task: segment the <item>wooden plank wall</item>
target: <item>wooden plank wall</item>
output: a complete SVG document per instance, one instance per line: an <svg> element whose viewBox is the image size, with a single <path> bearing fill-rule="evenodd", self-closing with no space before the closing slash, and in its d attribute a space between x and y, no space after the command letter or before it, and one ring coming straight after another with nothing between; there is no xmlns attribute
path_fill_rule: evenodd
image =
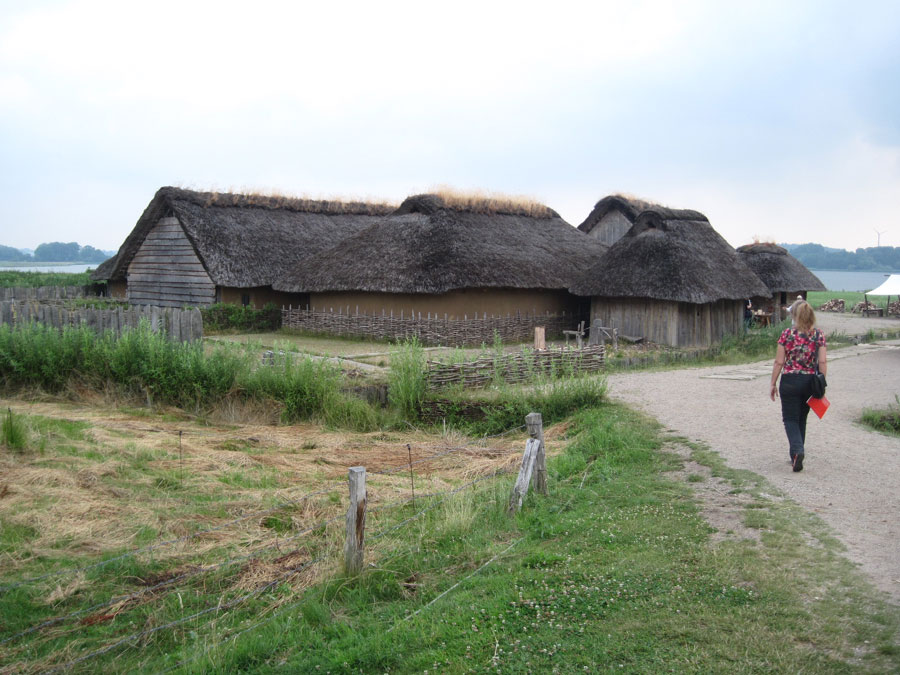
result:
<svg viewBox="0 0 900 675"><path fill-rule="evenodd" d="M0 301L0 325L18 326L36 322L61 330L68 326L85 326L99 332L111 331L118 337L126 330L137 328L143 321L153 332L164 332L171 340L186 342L203 339L202 315L199 309L184 310L176 308L165 308L153 306L143 306L131 308L120 307L108 309L70 308L58 303L54 304L31 301Z"/></svg>
<svg viewBox="0 0 900 675"><path fill-rule="evenodd" d="M642 337L652 342L679 347L707 346L719 343L724 335L740 332L742 325L744 300L723 300L702 305L642 299L595 298L592 302L592 321L599 318L605 325L617 328L620 335Z"/></svg>
<svg viewBox="0 0 900 675"><path fill-rule="evenodd" d="M187 305L206 306L214 303L216 289L184 232L177 218L162 218L151 230L128 267L127 298L131 304L176 307Z"/></svg>

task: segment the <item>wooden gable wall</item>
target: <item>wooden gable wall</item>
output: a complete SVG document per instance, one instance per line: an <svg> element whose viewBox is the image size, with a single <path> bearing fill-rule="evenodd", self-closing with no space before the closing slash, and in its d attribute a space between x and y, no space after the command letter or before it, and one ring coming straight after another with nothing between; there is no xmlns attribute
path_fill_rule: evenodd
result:
<svg viewBox="0 0 900 675"><path fill-rule="evenodd" d="M180 307L185 305L206 306L215 302L216 288L203 266L177 218L169 217L161 219L150 231L128 267L127 280L127 299L132 304L147 304L161 306Z"/></svg>

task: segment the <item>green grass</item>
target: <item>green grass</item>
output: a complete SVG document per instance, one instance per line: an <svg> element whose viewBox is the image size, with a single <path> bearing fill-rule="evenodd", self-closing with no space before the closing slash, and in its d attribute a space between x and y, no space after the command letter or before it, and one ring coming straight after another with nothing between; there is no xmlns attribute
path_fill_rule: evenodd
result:
<svg viewBox="0 0 900 675"><path fill-rule="evenodd" d="M90 276L91 270L79 273L41 272L6 270L0 270L0 287L31 287L54 286L82 286L92 283Z"/></svg>
<svg viewBox="0 0 900 675"><path fill-rule="evenodd" d="M832 299L843 299L845 302L845 311L849 312L853 306L864 301L866 296L869 302L875 304L877 307L886 308L887 304L888 296L874 296L870 294L865 294L861 292L841 291L832 291L812 291L807 294L807 300L812 306L816 310L822 305ZM896 296L893 296L893 301L897 300Z"/></svg>
<svg viewBox="0 0 900 675"><path fill-rule="evenodd" d="M118 338L111 333L100 335L85 327L68 327L61 332L39 324L13 327L0 326L0 386L7 391L35 387L50 393L63 393L69 388L87 388L101 393L115 387L126 396L143 399L150 405L174 405L190 413L204 413L231 398L253 401L279 409L284 422L314 419L336 426L354 429L373 429L379 424L379 412L362 400L340 393L343 382L339 368L333 364L289 354L277 357L273 365L260 367L252 350L233 345L220 345L207 352L201 344L172 342L164 335L151 332L147 326L125 332Z"/></svg>
<svg viewBox="0 0 900 675"><path fill-rule="evenodd" d="M757 475L728 469L717 455L694 445L692 458L751 498L744 523L759 531L759 541L735 538L713 546L689 486L669 477L683 463L663 445L682 441L662 438L656 425L620 406L602 403L577 413L568 428L569 446L548 462L550 497L529 496L518 516L506 512L511 478L482 482L448 498L420 497L415 503L368 513L367 566L360 578L345 578L335 571L304 591L281 582L230 607L247 592L234 583L257 569L246 562L227 565L178 583L177 592L163 588L113 614L97 609L60 627L46 629L0 646L0 667L47 669L135 634L214 608L213 612L149 634L75 666L73 672L309 672L337 673L506 672L891 672L900 667L897 645L898 611L882 603L843 556L840 546L820 519L798 508ZM94 605L115 594L131 593L202 563L210 564L242 549L212 548L202 555L183 550L183 562L155 555L126 559L87 571L77 590L48 604L57 579L0 592L0 641L43 620ZM279 550L267 560L295 552L301 561L323 553L339 567L342 523ZM163 453L148 454L146 476L162 481L156 488L169 488L171 505L190 499L199 479L148 466ZM1 521L0 548L17 556L38 533L28 526ZM257 524L262 530L290 535L293 525L289 511L269 514ZM159 530L148 525L135 529L135 539L147 543ZM46 571L46 560L34 559L18 576ZM88 553L71 551L68 565L94 561ZM252 479L253 471L242 470L238 481L241 488ZM397 528L392 528L428 505L430 509Z"/></svg>
<svg viewBox="0 0 900 675"><path fill-rule="evenodd" d="M860 420L861 423L877 431L895 436L900 436L900 396L895 396L896 404L890 405L883 409L870 409L864 410Z"/></svg>

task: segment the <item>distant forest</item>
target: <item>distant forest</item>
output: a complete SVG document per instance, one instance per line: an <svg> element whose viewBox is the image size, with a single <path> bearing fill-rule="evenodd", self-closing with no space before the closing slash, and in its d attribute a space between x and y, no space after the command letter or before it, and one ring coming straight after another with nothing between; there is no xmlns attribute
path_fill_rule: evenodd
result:
<svg viewBox="0 0 900 675"><path fill-rule="evenodd" d="M76 242L63 243L59 242L41 243L32 254L9 246L0 245L0 261L7 262L33 262L37 263L46 262L94 263L99 263L114 255L114 252L100 250L88 245L82 247Z"/></svg>
<svg viewBox="0 0 900 675"><path fill-rule="evenodd" d="M900 247L890 247L886 246L865 248L858 248L854 251L825 247L819 244L807 243L805 244L780 244L808 268L824 270L873 271L895 272L900 270Z"/></svg>

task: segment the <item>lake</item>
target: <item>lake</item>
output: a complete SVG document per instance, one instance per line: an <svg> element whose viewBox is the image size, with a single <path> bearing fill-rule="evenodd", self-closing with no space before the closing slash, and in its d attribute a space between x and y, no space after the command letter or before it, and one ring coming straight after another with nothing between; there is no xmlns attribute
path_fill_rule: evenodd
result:
<svg viewBox="0 0 900 675"><path fill-rule="evenodd" d="M7 271L49 272L72 273L78 273L86 271L88 269L96 269L99 263L91 264L69 264L47 265L34 265L12 266L0 266L0 270Z"/></svg>
<svg viewBox="0 0 900 675"><path fill-rule="evenodd" d="M851 291L866 292L875 288L880 285L886 280L890 273L884 272L854 271L828 270L810 270L821 280L828 290L841 291Z"/></svg>

